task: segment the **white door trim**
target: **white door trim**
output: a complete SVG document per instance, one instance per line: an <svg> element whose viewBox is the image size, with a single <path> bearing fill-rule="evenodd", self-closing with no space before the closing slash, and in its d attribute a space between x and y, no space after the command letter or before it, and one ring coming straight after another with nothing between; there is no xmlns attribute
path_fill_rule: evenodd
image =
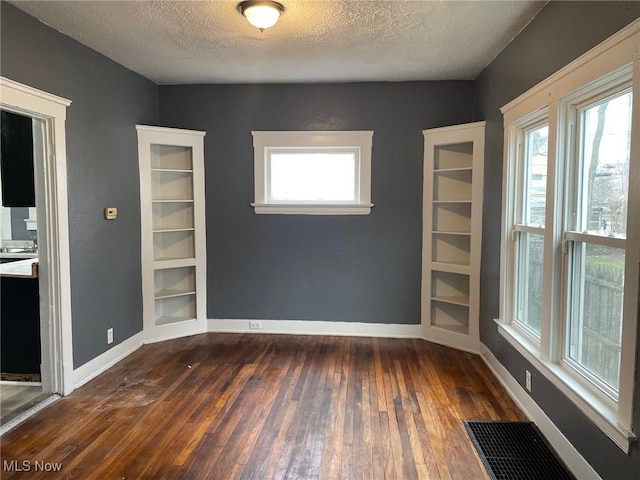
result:
<svg viewBox="0 0 640 480"><path fill-rule="evenodd" d="M70 105L71 101L13 81L0 76L0 105L3 109L27 115L44 121L45 125L46 158L44 172L46 220L46 241L41 242L41 259L48 263L41 266L48 272L45 282L48 295L49 325L45 325L43 340L43 352L49 352L53 361L49 372L43 372L43 377L49 375L52 392L67 395L73 391L73 363L71 302L67 183L65 122L66 122L66 108Z"/></svg>

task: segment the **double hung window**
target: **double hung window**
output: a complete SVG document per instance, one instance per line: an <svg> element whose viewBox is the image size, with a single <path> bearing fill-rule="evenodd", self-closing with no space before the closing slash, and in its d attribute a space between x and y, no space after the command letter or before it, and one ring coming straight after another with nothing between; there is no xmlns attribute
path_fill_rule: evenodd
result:
<svg viewBox="0 0 640 480"><path fill-rule="evenodd" d="M499 331L526 358L626 452L634 438L632 413L638 315L638 287L640 248L640 104L637 97L640 84L640 62L631 46L617 40L610 48L596 49L503 108L505 123L505 146L501 282ZM640 37L640 33L633 31L628 35Z"/></svg>

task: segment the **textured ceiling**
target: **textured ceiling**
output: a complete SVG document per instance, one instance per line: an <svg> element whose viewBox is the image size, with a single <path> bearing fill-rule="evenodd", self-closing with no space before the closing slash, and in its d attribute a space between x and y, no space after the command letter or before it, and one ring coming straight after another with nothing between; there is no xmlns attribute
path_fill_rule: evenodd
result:
<svg viewBox="0 0 640 480"><path fill-rule="evenodd" d="M208 83L388 81L462 79L474 79L481 71L535 15L546 2L532 1L327 1L281 0L286 9L278 24L262 33L246 21L237 10L235 1L13 1L14 5L52 27L159 84Z"/></svg>

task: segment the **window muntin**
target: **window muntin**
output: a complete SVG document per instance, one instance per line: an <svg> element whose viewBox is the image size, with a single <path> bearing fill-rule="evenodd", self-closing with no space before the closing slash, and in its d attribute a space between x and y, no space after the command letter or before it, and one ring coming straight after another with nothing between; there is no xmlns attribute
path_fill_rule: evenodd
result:
<svg viewBox="0 0 640 480"><path fill-rule="evenodd" d="M318 149L294 150L268 149L267 201L271 203L303 203L307 202L318 203L339 203L343 202L354 203L358 200L358 185L359 153L358 149L336 149L329 151L325 148Z"/></svg>
<svg viewBox="0 0 640 480"><path fill-rule="evenodd" d="M372 207L371 198L371 156L373 131L253 131L255 200L252 204L257 214L299 214L322 215L369 214Z"/></svg>

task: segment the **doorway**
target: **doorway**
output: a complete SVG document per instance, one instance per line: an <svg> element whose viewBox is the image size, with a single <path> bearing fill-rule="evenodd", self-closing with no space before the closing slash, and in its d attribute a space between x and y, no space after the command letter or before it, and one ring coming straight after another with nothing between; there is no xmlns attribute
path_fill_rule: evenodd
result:
<svg viewBox="0 0 640 480"><path fill-rule="evenodd" d="M72 375L73 371L71 333L70 287L66 170L65 125L66 111L69 101L12 81L0 76L0 110L25 117L31 120L35 207L15 207L23 209L19 215L10 212L11 217L28 215L22 220L30 227L29 233L20 232L19 236L27 236L27 239L14 239L25 242L23 251L16 252L22 248L14 243L8 245L3 239L3 247L16 253L31 254L30 262L23 260L0 265L16 266L3 269L12 272L30 273L31 291L26 297L37 303L35 307L36 326L39 331L40 377L37 392L33 390L29 393L17 392L13 387L22 385L2 384L2 400L7 402L7 407L14 407L18 398L23 398L29 410L18 408L19 412L7 423L3 417L0 433L4 433L32 412L42 407L41 396L46 398L45 405L60 395L69 394L73 389ZM21 382L26 379L17 378L14 382ZM33 300L33 288L37 289Z"/></svg>
<svg viewBox="0 0 640 480"><path fill-rule="evenodd" d="M51 395L51 385L42 385L41 364L48 365L52 359L42 358L40 323L48 324L48 309L42 309L42 318L40 305L38 265L38 234L47 235L44 231L38 231L36 196L42 201L43 192L36 192L35 164L45 165L44 149L34 147L43 137L44 121L5 110L0 111L0 189L1 195L0 218L0 357L0 423L6 424Z"/></svg>

